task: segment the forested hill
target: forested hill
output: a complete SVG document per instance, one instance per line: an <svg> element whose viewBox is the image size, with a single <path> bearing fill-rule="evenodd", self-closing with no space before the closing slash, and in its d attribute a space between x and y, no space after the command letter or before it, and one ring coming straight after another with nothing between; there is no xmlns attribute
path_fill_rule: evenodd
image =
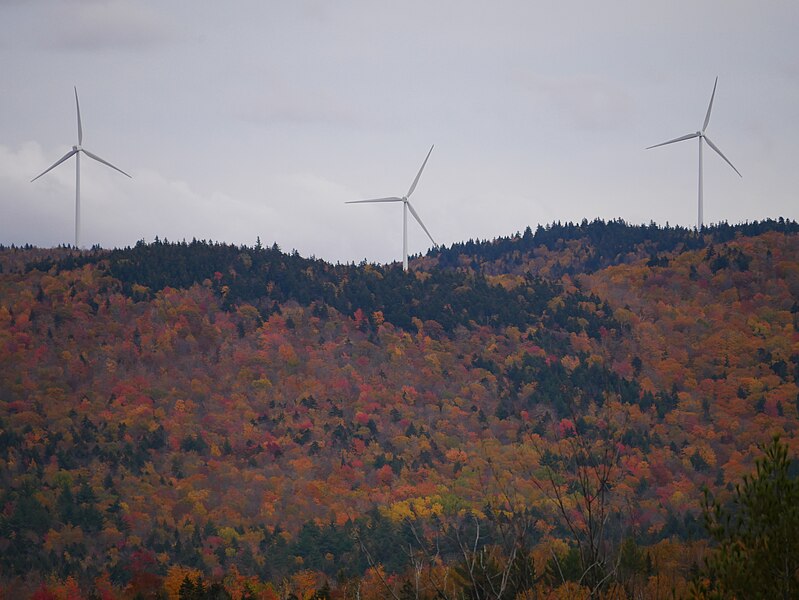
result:
<svg viewBox="0 0 799 600"><path fill-rule="evenodd" d="M489 242L469 242L413 259L409 274L396 265L334 265L271 247L157 241L119 250L0 248L0 597L152 597L375 598L673 597L696 583L711 540L702 525L702 489L709 489L726 503L774 433L796 454L799 441L799 227L789 220L691 230L608 222L556 225Z"/></svg>
<svg viewBox="0 0 799 600"><path fill-rule="evenodd" d="M491 241L470 241L432 250L414 264L415 269L426 273L424 277L408 277L396 264L385 266L370 264L333 265L318 259L301 257L297 252L283 253L277 245L248 247L201 241L171 243L157 240L150 244L140 242L131 248L76 253L65 248L50 250L26 249L24 260L16 256L20 249L12 249L0 258L0 269L68 270L93 263L120 282L126 296L153 294L166 287L187 288L194 284L206 284L221 295L226 309L247 301L267 313L289 299L305 305L317 301L349 314L359 307L368 314L380 309L395 325L407 327L413 317L438 320L448 329L463 323L521 324L531 312L541 312L542 304L552 298L563 275L577 275L646 258L648 266L664 265L674 255L772 231L788 234L799 233L799 223L783 219L732 225L723 223L705 228L701 233L681 227L629 225L620 220L606 222L598 219L591 222L554 224ZM514 298L518 306L497 286L492 286L485 276L506 274L525 275L529 291L525 298ZM467 286L476 292L468 298L450 295L449 290L464 290Z"/></svg>
<svg viewBox="0 0 799 600"><path fill-rule="evenodd" d="M789 234L799 232L799 223L780 218L735 225L724 223L706 226L699 235L694 229L655 225L630 225L621 220L604 221L599 219L590 222L584 219L580 224L558 222L547 226L538 226L534 232L528 226L523 233L488 241L471 241L453 244L450 248L432 249L427 255L440 268L464 267L490 273L521 272L537 266L551 276L558 277L564 274L588 273L610 266L646 258L654 263L659 257L703 248L710 244L724 244L739 236L754 236L773 231Z"/></svg>
<svg viewBox="0 0 799 600"><path fill-rule="evenodd" d="M539 320L548 302L562 291L560 282L526 274L512 290L487 280L483 275L448 269L405 274L399 265L380 267L373 265L331 265L320 260L303 259L297 253L285 254L277 248L244 247L195 241L188 243L156 242L150 244L140 243L132 248L48 257L24 264L21 269L59 273L91 265L107 276L114 289L135 300L147 300L166 287L184 289L199 284L213 291L224 310L233 310L244 303L252 305L265 317L280 309L280 305L290 301L309 306L321 314L330 308L349 315L359 310L369 318L379 312L383 318L397 327L411 328L413 319L434 320L448 332L458 325L522 326ZM567 296L571 309L577 316L580 301L597 301L576 292Z"/></svg>

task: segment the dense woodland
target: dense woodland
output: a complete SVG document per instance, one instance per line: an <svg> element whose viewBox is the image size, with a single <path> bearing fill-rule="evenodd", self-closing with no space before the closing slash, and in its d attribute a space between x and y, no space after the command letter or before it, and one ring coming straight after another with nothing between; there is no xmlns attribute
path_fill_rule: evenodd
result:
<svg viewBox="0 0 799 600"><path fill-rule="evenodd" d="M747 538L732 526L747 498L775 492L799 500L792 458L799 450L799 224L781 220L694 230L599 221L543 227L492 241L469 241L413 258L408 274L398 265L334 265L267 246L244 247L200 241L140 243L124 250L0 247L0 598L321 598L468 599L734 597L724 578ZM799 517L780 508L780 519Z"/></svg>

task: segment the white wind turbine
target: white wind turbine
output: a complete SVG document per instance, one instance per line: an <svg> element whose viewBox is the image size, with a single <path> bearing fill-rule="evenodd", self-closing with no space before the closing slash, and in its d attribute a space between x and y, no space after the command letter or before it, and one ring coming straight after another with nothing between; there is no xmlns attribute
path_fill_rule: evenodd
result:
<svg viewBox="0 0 799 600"><path fill-rule="evenodd" d="M698 138L699 142L699 168L698 191L698 230L701 231L703 223L703 140L717 153L721 156L738 175L742 177L742 175L705 133L707 127L710 119L718 78L716 77L713 90L702 130L673 139L647 148L649 149L674 143L693 138Z"/></svg>
<svg viewBox="0 0 799 600"><path fill-rule="evenodd" d="M348 204L353 203L371 203L394 202L403 202L403 270L408 271L408 248L407 225L407 214L409 210L413 216L431 240L434 245L437 245L417 213L409 201L409 198L415 189L425 166L434 146L432 146L406 195L402 197L391 197L365 200L345 202Z"/></svg>
<svg viewBox="0 0 799 600"><path fill-rule="evenodd" d="M76 193L75 216L75 247L79 248L80 218L80 153L82 152L91 158L129 177L132 177L125 172L103 159L82 147L82 141L83 133L77 91L75 87L75 94L77 114L78 136L78 144L73 146L71 150L51 166L31 181L32 182L39 178L65 161L74 155L76 160Z"/></svg>

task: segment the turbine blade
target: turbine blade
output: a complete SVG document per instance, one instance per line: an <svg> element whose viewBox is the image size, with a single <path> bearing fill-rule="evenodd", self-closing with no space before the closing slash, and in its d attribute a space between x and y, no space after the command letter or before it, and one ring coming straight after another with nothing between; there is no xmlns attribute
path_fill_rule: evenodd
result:
<svg viewBox="0 0 799 600"><path fill-rule="evenodd" d="M697 133L688 134L668 141L645 148L649 149L658 147L685 140L697 137L701 134L697 132Z"/></svg>
<svg viewBox="0 0 799 600"><path fill-rule="evenodd" d="M43 172L31 180L32 182L41 177L71 157L79 151L74 149L65 154L64 156Z"/></svg>
<svg viewBox="0 0 799 600"><path fill-rule="evenodd" d="M718 80L718 75L715 81L713 90L707 112L705 120L702 129L703 134L708 125L710 119L712 107Z"/></svg>
<svg viewBox="0 0 799 600"><path fill-rule="evenodd" d="M78 134L78 145L82 145L82 135L83 137L81 118L80 113L78 96L76 87L74 87L76 103L77 114Z"/></svg>
<svg viewBox="0 0 799 600"><path fill-rule="evenodd" d="M132 178L132 176L110 163L85 149L81 149L85 154L91 158L114 169L122 174Z"/></svg>
<svg viewBox="0 0 799 600"><path fill-rule="evenodd" d="M419 216L409 201L406 200L406 203L410 212L417 221L428 236L434 245L437 246L437 244L427 229Z"/></svg>
<svg viewBox="0 0 799 600"><path fill-rule="evenodd" d="M712 149L716 151L729 165L741 178L742 175L713 142L704 134L704 139Z"/></svg>
<svg viewBox="0 0 799 600"><path fill-rule="evenodd" d="M425 166L433 149L434 145L433 145L427 155L408 192L406 195L406 198L409 198L415 189Z"/></svg>
<svg viewBox="0 0 799 600"><path fill-rule="evenodd" d="M345 202L346 204L357 203L371 203L394 202L401 202L403 198L395 197L388 197L384 198L372 199L353 201L349 201Z"/></svg>

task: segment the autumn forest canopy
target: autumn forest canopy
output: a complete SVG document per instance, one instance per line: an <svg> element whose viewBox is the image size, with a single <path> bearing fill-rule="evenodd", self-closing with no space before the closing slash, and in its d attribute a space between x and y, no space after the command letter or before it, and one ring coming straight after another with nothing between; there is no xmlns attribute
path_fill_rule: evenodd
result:
<svg viewBox="0 0 799 600"><path fill-rule="evenodd" d="M157 240L123 249L0 248L0 597L75 598L321 598L470 599L740 597L749 581L795 598L799 564L757 579L774 560L760 546L780 547L788 566L799 554L797 542L770 536L799 524L799 490L793 458L799 451L799 224L781 219L695 230L600 221L557 224L490 241L472 240L415 257L407 274L400 265L332 264L272 246Z"/></svg>

